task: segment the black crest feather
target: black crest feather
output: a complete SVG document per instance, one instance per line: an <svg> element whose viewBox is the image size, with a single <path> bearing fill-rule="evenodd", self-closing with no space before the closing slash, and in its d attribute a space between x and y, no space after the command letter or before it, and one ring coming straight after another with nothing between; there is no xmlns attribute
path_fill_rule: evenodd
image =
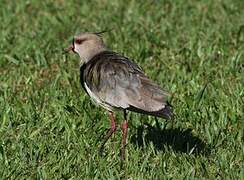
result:
<svg viewBox="0 0 244 180"><path fill-rule="evenodd" d="M105 29L105 30L98 32L93 33L97 35L100 36L105 33L112 31L114 29Z"/></svg>

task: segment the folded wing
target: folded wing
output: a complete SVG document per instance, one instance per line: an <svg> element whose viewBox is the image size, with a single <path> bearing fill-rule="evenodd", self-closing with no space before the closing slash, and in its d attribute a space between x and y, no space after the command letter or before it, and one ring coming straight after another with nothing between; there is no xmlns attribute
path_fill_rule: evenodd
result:
<svg viewBox="0 0 244 180"><path fill-rule="evenodd" d="M167 101L168 93L161 89L158 85L153 82L143 73L142 69L133 62L126 58L113 52L105 52L94 58L87 65L85 72L85 80L90 89L99 97L101 101L113 107L118 108L128 109L134 111L167 118L171 116L172 112L170 106L168 106Z"/></svg>

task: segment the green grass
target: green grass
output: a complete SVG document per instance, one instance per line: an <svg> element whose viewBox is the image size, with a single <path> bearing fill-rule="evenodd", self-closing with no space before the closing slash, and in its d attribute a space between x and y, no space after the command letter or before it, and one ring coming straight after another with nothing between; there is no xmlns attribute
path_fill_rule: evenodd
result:
<svg viewBox="0 0 244 180"><path fill-rule="evenodd" d="M212 0L189 1L175 0L147 1L141 4L134 1L80 1L76 0L14 1L0 0L0 139L0 179L117 179L121 178L130 179L244 179L244 51L244 0ZM112 28L114 30L103 35L108 47L135 60L153 80L172 93L171 103L175 108L176 120L167 122L164 120L142 115L131 113L129 123L129 135L126 156L126 166L121 171L119 153L121 134L119 128L116 138L108 142L105 149L106 155L101 158L98 154L100 138L109 126L108 116L103 109L94 105L81 88L79 81L79 57L75 55L64 55L63 50L70 42L75 33L87 31L98 31ZM117 113L119 124L123 115Z"/></svg>

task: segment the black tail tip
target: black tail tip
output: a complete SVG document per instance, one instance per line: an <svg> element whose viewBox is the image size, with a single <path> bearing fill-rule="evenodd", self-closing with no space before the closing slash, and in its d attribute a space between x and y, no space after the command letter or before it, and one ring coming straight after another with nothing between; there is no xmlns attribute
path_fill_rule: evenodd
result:
<svg viewBox="0 0 244 180"><path fill-rule="evenodd" d="M160 116L168 120L169 120L173 119L174 115L173 113L173 109L172 105L171 105L167 103L167 104L163 109L159 111Z"/></svg>

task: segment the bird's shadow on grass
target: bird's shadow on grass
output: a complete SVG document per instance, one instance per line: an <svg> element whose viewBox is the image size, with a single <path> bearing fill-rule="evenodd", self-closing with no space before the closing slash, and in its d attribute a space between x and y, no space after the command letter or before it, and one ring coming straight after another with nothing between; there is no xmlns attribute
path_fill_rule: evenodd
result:
<svg viewBox="0 0 244 180"><path fill-rule="evenodd" d="M156 150L161 151L163 151L167 146L171 146L174 151L181 153L185 153L189 154L198 155L200 154L205 155L209 154L209 149L207 145L203 140L196 136L192 134L192 129L189 129L183 130L179 128L173 128L169 129L163 128L160 127L157 121L155 122L157 122L155 127L150 125L151 124L146 123L136 128L137 132L131 136L131 141L134 145L135 144L141 148L143 148L149 144L150 143L152 143Z"/></svg>

